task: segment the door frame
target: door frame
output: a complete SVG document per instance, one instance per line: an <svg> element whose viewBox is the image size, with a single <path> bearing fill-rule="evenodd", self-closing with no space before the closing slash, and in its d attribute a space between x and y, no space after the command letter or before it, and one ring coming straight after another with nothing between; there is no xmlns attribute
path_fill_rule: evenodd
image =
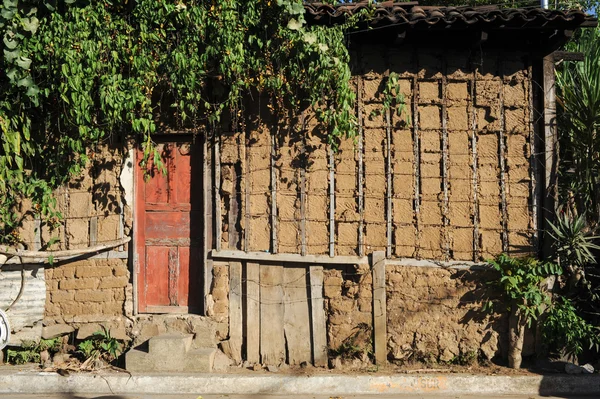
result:
<svg viewBox="0 0 600 399"><path fill-rule="evenodd" d="M133 163L133 199L132 203L133 213L133 220L132 224L133 230L132 250L133 276L132 280L133 290L133 315L165 313L188 314L188 306L152 306L148 309L144 295L145 291L140 285L144 283L145 272L143 268L146 264L145 259L139 257L145 257L145 208L142 200L144 192L142 188L145 182L143 170L140 166L142 151L139 144L130 149L130 157ZM202 140L200 147L202 152L201 171L203 178L202 210L204 215L204 225L202 229L202 260L203 264L201 268L204 297L201 302L200 314L206 316L206 296L209 292L212 281L212 262L208 257L212 244L213 220L212 211L212 172L211 161L214 157L209 152L211 148L205 135L186 133L157 134L152 137L155 144L170 143L187 143L197 140Z"/></svg>

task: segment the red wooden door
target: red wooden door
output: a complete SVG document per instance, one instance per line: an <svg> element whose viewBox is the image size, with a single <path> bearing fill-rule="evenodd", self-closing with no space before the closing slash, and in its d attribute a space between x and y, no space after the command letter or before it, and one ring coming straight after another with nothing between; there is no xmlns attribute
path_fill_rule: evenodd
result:
<svg viewBox="0 0 600 399"><path fill-rule="evenodd" d="M146 177L141 167L137 166L136 191L136 247L138 266L138 312L157 313L200 313L203 295L202 272L202 201L201 146L196 144L171 142L157 145L168 173L160 173L151 161L148 165ZM142 155L140 150L138 156L138 166Z"/></svg>

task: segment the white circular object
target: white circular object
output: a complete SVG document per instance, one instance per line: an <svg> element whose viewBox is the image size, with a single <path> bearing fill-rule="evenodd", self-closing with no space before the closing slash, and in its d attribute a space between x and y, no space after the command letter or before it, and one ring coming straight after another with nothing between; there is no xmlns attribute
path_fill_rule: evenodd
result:
<svg viewBox="0 0 600 399"><path fill-rule="evenodd" d="M8 345L10 338L10 327L8 319L8 316L1 309L0 312L0 350L1 350Z"/></svg>

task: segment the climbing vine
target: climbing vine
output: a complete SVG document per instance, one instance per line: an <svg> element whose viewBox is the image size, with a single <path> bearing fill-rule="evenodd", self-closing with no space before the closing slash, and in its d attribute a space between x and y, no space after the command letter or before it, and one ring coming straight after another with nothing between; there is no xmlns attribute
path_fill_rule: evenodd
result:
<svg viewBox="0 0 600 399"><path fill-rule="evenodd" d="M90 147L115 136L121 139L136 137L141 144L146 158L153 157L160 164L151 136L164 127L197 130L217 124L226 113L235 117L244 111L244 99L251 93L260 93L272 99L274 109L297 110L311 106L322 124L327 127L331 145L340 137L352 137L357 129L353 112L355 96L350 83L349 56L343 32L366 15L366 11L350 17L342 26L306 26L302 0L131 0L127 1L43 0L3 0L0 4L0 26L2 37L0 112L1 145L0 152L0 241L6 243L19 241L14 232L19 223L17 211L21 198L31 198L36 212L46 219L57 221L61 216L56 210L52 192L82 170L91 155Z"/></svg>

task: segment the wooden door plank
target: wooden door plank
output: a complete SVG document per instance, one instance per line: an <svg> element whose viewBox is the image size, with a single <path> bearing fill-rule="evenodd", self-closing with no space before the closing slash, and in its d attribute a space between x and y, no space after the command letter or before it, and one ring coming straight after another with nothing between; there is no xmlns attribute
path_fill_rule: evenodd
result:
<svg viewBox="0 0 600 399"><path fill-rule="evenodd" d="M311 307L311 313L312 329L311 333L313 364L317 367L327 367L327 343L326 320L323 295L323 266L310 266L310 285Z"/></svg>
<svg viewBox="0 0 600 399"><path fill-rule="evenodd" d="M230 294L229 299L229 341L233 360L238 364L240 364L242 360L241 350L243 339L243 326L242 303L242 266L241 262L229 262L229 269Z"/></svg>
<svg viewBox="0 0 600 399"><path fill-rule="evenodd" d="M246 360L253 364L260 363L260 266L258 263L248 262L246 265L246 315L245 320L246 334Z"/></svg>
<svg viewBox="0 0 600 399"><path fill-rule="evenodd" d="M384 251L375 251L372 255L373 301L374 337L375 362L378 366L387 363L387 337L386 318L387 310L385 278L385 264L386 260Z"/></svg>
<svg viewBox="0 0 600 399"><path fill-rule="evenodd" d="M293 365L297 365L303 362L311 362L310 320L308 301L307 278L307 267L284 267L284 282L283 286L284 296L284 332L287 344L288 364Z"/></svg>
<svg viewBox="0 0 600 399"><path fill-rule="evenodd" d="M262 328L260 330L260 343L261 363L268 365L278 365L285 360L285 342L283 320L284 311L283 302L283 266L279 265L275 266L271 265L260 265L260 283L261 287L260 298L260 321Z"/></svg>
<svg viewBox="0 0 600 399"><path fill-rule="evenodd" d="M168 253L168 289L169 305L174 306L179 306L179 300L178 302L179 292L178 285L180 272L179 269L179 255L177 247L170 247Z"/></svg>

